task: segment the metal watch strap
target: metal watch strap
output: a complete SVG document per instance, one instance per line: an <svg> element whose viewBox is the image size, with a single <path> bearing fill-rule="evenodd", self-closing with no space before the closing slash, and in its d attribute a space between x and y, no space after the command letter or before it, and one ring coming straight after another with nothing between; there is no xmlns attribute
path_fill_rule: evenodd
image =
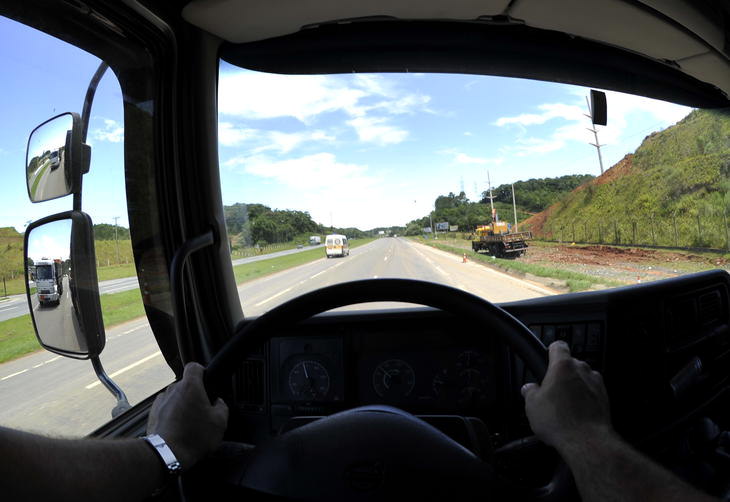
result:
<svg viewBox="0 0 730 502"><path fill-rule="evenodd" d="M181 464L163 438L157 434L150 434L142 438L153 448L160 458L169 474L178 474L181 470Z"/></svg>

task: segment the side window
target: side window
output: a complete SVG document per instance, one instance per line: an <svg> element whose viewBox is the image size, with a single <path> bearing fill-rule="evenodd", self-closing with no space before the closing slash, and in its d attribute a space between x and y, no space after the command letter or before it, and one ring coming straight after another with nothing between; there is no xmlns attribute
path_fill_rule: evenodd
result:
<svg viewBox="0 0 730 502"><path fill-rule="evenodd" d="M37 341L30 318L23 267L23 239L27 225L40 218L73 208L71 196L33 204L28 199L25 176L25 151L30 132L45 120L64 112L81 113L89 81L101 62L97 57L48 35L0 16L0 31L3 35L0 54L3 77L0 81L0 105L4 120L0 122L0 168L2 175L0 194L0 425L56 435L75 436L88 434L111 419L111 411L117 402L96 377L90 361L69 359L43 350ZM123 97L120 85L112 70L108 70L99 84L91 111L87 140L92 152L90 170L83 179L83 210L92 217L106 344L100 358L107 373L125 392L130 404L134 405L173 380L173 375L161 354L146 320L137 281L128 224L124 172L124 130ZM55 315L53 303L41 305L34 300L37 273L31 279L31 308L43 308L47 317ZM63 259L49 245L47 253L51 263ZM73 275L65 270L61 274L68 281ZM50 167L54 166L49 151Z"/></svg>

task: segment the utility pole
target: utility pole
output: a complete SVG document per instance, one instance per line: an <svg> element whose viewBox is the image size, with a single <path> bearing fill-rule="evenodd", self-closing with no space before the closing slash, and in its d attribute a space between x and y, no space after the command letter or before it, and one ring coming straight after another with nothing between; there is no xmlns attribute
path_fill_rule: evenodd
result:
<svg viewBox="0 0 730 502"><path fill-rule="evenodd" d="M488 177L488 187L489 195L486 197L489 198L491 211L492 220L492 224L496 222L496 213L494 208L493 201L494 196L493 196L489 171L487 171Z"/></svg>
<svg viewBox="0 0 730 502"><path fill-rule="evenodd" d="M120 217L112 217L115 221L115 234L116 252L117 264L121 263L120 262L119 254L118 235L118 227L117 222L119 218Z"/></svg>
<svg viewBox="0 0 730 502"><path fill-rule="evenodd" d="M514 216L514 231L517 232L517 221L516 204L515 200L514 183L511 185L512 189L513 208Z"/></svg>
<svg viewBox="0 0 730 502"><path fill-rule="evenodd" d="M589 113L584 115L591 120L592 127L586 129L594 134L595 143L588 143L596 148L598 154L601 176L604 172L600 147L602 146L599 142L596 127L592 120L592 112L590 107L590 103L588 98L586 95L586 101Z"/></svg>

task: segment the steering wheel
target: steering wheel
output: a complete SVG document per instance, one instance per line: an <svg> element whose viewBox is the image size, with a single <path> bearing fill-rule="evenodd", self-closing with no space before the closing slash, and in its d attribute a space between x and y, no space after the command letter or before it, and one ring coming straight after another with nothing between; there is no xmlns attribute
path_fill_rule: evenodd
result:
<svg viewBox="0 0 730 502"><path fill-rule="evenodd" d="M315 500L388 500L402 497L419 499L489 499L490 493L499 497L499 487L491 465L435 428L405 411L387 406L367 406L341 412L292 430L259 447L238 480L240 486L279 497ZM360 303L383 301L413 303L437 308L461 317L497 336L519 356L538 381L542 381L547 368L547 350L540 340L520 321L496 305L464 291L431 282L402 279L369 279L338 284L307 293L272 309L238 331L213 359L206 369L205 382L209 395L212 399L229 385L233 374L241 360L283 328L334 308ZM560 493L566 480L559 470L552 479L550 493Z"/></svg>

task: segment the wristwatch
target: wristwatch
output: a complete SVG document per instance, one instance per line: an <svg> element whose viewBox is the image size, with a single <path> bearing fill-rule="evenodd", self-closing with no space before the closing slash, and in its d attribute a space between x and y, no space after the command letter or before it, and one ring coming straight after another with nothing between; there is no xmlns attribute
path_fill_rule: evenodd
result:
<svg viewBox="0 0 730 502"><path fill-rule="evenodd" d="M181 464L163 438L157 434L150 434L142 438L153 448L160 458L166 469L169 474L178 474L181 470Z"/></svg>

